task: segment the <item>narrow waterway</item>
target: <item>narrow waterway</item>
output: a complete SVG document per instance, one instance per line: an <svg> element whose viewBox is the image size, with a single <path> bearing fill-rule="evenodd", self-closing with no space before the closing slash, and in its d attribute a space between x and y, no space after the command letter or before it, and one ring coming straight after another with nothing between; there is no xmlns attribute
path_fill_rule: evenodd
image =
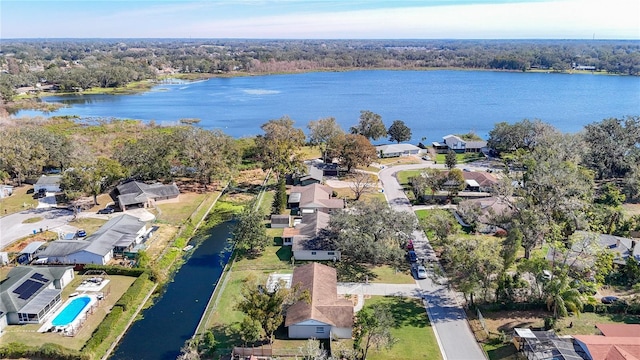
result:
<svg viewBox="0 0 640 360"><path fill-rule="evenodd" d="M231 254L231 247L229 241L232 226L232 222L225 222L204 233L197 235L205 237L200 246L196 248L193 254L175 275L173 281L167 285L165 291L152 307L142 312L143 319L134 323L122 340L110 359L134 360L153 359L151 360L174 359L180 354L180 349L183 345L193 334L204 311L208 301L214 289Z"/></svg>

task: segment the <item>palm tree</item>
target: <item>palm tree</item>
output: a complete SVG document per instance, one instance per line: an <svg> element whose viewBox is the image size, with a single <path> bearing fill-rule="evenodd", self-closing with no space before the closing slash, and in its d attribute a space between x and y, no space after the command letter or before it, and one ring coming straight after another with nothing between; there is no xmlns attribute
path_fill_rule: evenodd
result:
<svg viewBox="0 0 640 360"><path fill-rule="evenodd" d="M584 304L581 293L576 289L570 287L568 277L565 275L552 278L545 286L546 298L546 302L548 310L553 312L554 319L567 316L569 311L573 312L577 314L583 309Z"/></svg>

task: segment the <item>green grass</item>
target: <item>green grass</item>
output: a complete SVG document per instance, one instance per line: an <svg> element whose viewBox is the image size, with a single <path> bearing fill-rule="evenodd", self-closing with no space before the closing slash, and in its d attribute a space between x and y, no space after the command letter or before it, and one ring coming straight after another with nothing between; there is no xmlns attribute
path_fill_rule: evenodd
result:
<svg viewBox="0 0 640 360"><path fill-rule="evenodd" d="M174 225L178 225L190 217L196 209L209 194L184 193L186 194L180 194L178 203L166 203L157 205L158 210L157 221L164 223L168 223ZM214 200L215 196L213 196Z"/></svg>
<svg viewBox="0 0 640 360"><path fill-rule="evenodd" d="M21 222L25 224L30 223L36 223L41 221L44 219L41 217L33 217L31 218L25 219L25 220Z"/></svg>
<svg viewBox="0 0 640 360"><path fill-rule="evenodd" d="M107 222L106 220L94 218L77 218L77 219L70 221L69 224L78 228L86 230L88 236L96 231L103 225Z"/></svg>
<svg viewBox="0 0 640 360"><path fill-rule="evenodd" d="M417 176L421 174L423 170L405 170L397 173L397 178L400 185L409 185L410 178Z"/></svg>
<svg viewBox="0 0 640 360"><path fill-rule="evenodd" d="M384 265L372 269L372 272L377 276L370 282L378 283L401 284L414 284L415 282L409 270L405 269L396 271L396 269L390 266Z"/></svg>
<svg viewBox="0 0 640 360"><path fill-rule="evenodd" d="M322 157L322 153L318 147L304 146L300 149L299 153L301 160L304 160L317 159Z"/></svg>
<svg viewBox="0 0 640 360"><path fill-rule="evenodd" d="M33 187L29 185L19 187L15 187L11 196L0 199L0 216L7 214L11 214L15 213L32 208L35 208L38 204L37 200L33 198L33 192L32 194Z"/></svg>
<svg viewBox="0 0 640 360"><path fill-rule="evenodd" d="M373 304L380 303L388 304L391 308L396 324L391 330L392 335L398 340L389 350L377 350L373 348L369 350L368 359L375 360L382 359L386 360L401 359L442 359L435 335L431 327L424 307L418 299L395 297L372 296L371 299L366 300L365 306L369 306Z"/></svg>
<svg viewBox="0 0 640 360"><path fill-rule="evenodd" d="M459 164L471 162L485 158L483 154L481 153L458 153L456 154L457 164ZM436 160L438 164L445 164L446 162L446 154L437 154L436 156Z"/></svg>

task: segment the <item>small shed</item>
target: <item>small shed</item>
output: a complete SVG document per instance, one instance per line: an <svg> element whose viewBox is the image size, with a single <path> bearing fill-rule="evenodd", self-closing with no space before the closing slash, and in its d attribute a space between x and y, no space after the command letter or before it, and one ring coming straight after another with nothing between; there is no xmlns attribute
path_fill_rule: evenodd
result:
<svg viewBox="0 0 640 360"><path fill-rule="evenodd" d="M271 215L271 228L285 228L290 227L290 219L289 215L277 215L273 214L275 215Z"/></svg>
<svg viewBox="0 0 640 360"><path fill-rule="evenodd" d="M480 187L479 183L475 180L471 179L467 179L466 181L465 179L466 186L466 190L469 191L474 192L478 192L480 191Z"/></svg>
<svg viewBox="0 0 640 360"><path fill-rule="evenodd" d="M36 254L40 251L42 247L46 242L42 241L35 241L30 243L20 252L20 256L18 258L18 262L22 264L31 262Z"/></svg>

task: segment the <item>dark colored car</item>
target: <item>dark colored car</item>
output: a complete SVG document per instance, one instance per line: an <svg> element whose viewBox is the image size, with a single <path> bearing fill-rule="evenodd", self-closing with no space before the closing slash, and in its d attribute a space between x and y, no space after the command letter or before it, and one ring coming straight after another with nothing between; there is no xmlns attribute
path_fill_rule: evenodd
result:
<svg viewBox="0 0 640 360"><path fill-rule="evenodd" d="M76 236L79 237L86 237L87 235L85 230L81 229L77 231Z"/></svg>
<svg viewBox="0 0 640 360"><path fill-rule="evenodd" d="M620 298L619 298L615 296L605 296L601 298L601 302L604 304L612 304L621 301Z"/></svg>
<svg viewBox="0 0 640 360"><path fill-rule="evenodd" d="M417 253L416 255L415 251L408 251L406 255L407 260L413 263L417 262Z"/></svg>
<svg viewBox="0 0 640 360"><path fill-rule="evenodd" d="M101 214L111 214L115 212L115 209L110 207L105 208L101 209L96 213Z"/></svg>

